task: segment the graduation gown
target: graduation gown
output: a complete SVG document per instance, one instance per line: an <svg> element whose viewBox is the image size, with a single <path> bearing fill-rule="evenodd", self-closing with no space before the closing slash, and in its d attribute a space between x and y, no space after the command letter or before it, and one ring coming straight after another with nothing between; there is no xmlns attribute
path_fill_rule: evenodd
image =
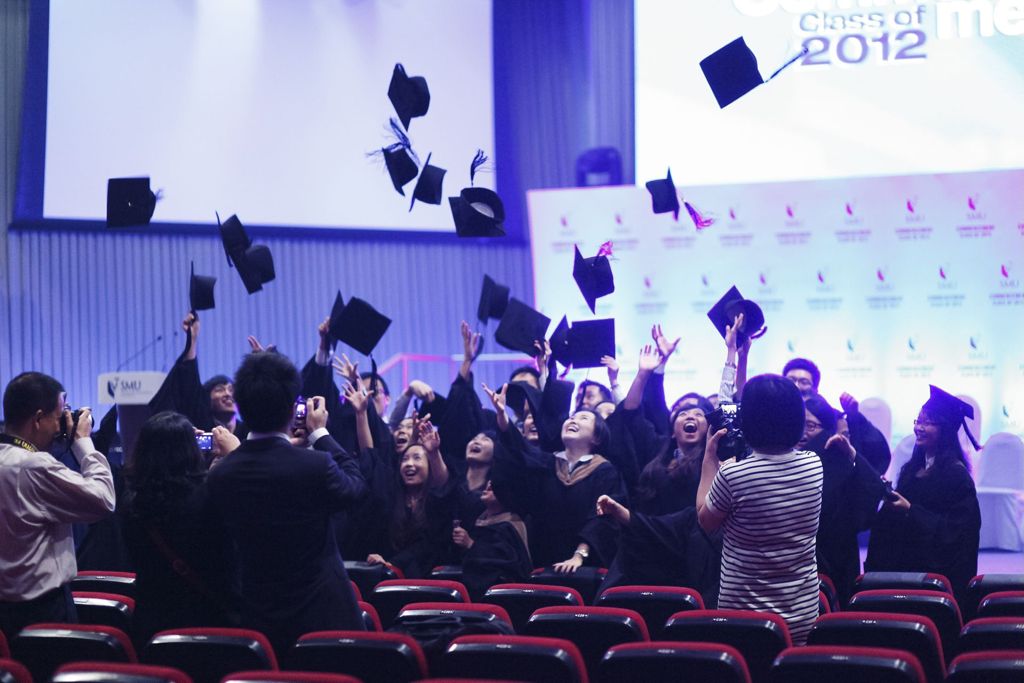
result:
<svg viewBox="0 0 1024 683"><path fill-rule="evenodd" d="M525 541L525 524L514 513L503 513L492 517L483 513L468 531L474 543L462 556L462 581L466 586L473 601L483 601L484 594L490 586L500 583L512 583L526 581L533 567Z"/></svg>
<svg viewBox="0 0 1024 683"><path fill-rule="evenodd" d="M979 547L980 513L975 486L970 474L961 462L955 461L936 465L923 477L916 476L916 472L901 474L896 489L912 504L907 514L890 506L883 506L874 520L865 566L866 571L936 572L945 575L951 582L957 599L962 600L969 580L977 573L977 559Z"/></svg>
<svg viewBox="0 0 1024 683"><path fill-rule="evenodd" d="M187 417L194 427L203 431L210 431L219 424L215 419L211 410L209 392L204 391L199 375L197 359L187 359L181 354L165 378L161 386L148 404L152 414L167 410L177 412ZM245 440L249 430L240 419L237 419L234 434L241 440Z"/></svg>

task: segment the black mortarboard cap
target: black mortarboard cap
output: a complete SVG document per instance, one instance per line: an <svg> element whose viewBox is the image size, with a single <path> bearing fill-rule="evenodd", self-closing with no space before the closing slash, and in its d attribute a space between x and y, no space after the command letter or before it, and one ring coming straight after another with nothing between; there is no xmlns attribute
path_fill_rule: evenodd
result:
<svg viewBox="0 0 1024 683"><path fill-rule="evenodd" d="M329 318L329 336L332 345L339 341L341 332L341 325L342 321L341 316L345 308L345 304L339 289L336 295Z"/></svg>
<svg viewBox="0 0 1024 683"><path fill-rule="evenodd" d="M233 214L222 223L218 220L221 239L229 262L233 263L236 255L243 254L250 247L252 243L239 219Z"/></svg>
<svg viewBox="0 0 1024 683"><path fill-rule="evenodd" d="M567 368L571 363L571 359L569 353L569 325L566 317L564 316L556 327L549 340L549 345L551 349L551 358Z"/></svg>
<svg viewBox="0 0 1024 683"><path fill-rule="evenodd" d="M403 65L399 62L394 68L388 91L388 96L403 126L408 130L412 118L424 116L429 109L430 99L429 89L425 78L421 76L408 77Z"/></svg>
<svg viewBox="0 0 1024 683"><path fill-rule="evenodd" d="M233 259L248 293L251 294L262 290L262 285L274 280L276 275L274 267L272 255L269 248L264 245L252 245L239 256Z"/></svg>
<svg viewBox="0 0 1024 683"><path fill-rule="evenodd" d="M726 326L733 324L737 315L744 313L743 328L737 332L737 346L743 346L748 335L756 335L764 325L765 321L763 312L757 304L752 301L744 299L737 288L733 285L708 312L708 317L724 339L726 332Z"/></svg>
<svg viewBox="0 0 1024 683"><path fill-rule="evenodd" d="M495 334L497 342L508 349L522 352L532 356L538 354L534 342L546 338L547 329L551 321L547 317L515 298L510 299Z"/></svg>
<svg viewBox="0 0 1024 683"><path fill-rule="evenodd" d="M458 197L448 197L458 237L502 237L506 234L503 227L505 212L503 203L497 193L487 188L464 188Z"/></svg>
<svg viewBox="0 0 1024 683"><path fill-rule="evenodd" d="M157 196L150 190L150 177L133 177L129 178L112 178L108 180L106 221L109 228L148 225L154 212Z"/></svg>
<svg viewBox="0 0 1024 683"><path fill-rule="evenodd" d="M391 320L379 312L368 303L358 298L354 297L349 300L340 313L332 323L331 334L341 341L365 355L371 354L373 350L390 326Z"/></svg>
<svg viewBox="0 0 1024 683"><path fill-rule="evenodd" d="M541 415L542 392L527 382L517 381L509 383L506 392L506 403L515 413L519 419L524 419L524 408L528 408L536 420Z"/></svg>
<svg viewBox="0 0 1024 683"><path fill-rule="evenodd" d="M577 284L592 313L595 312L596 299L614 292L614 280L609 260L606 255L584 258L578 248L575 246L573 277Z"/></svg>
<svg viewBox="0 0 1024 683"><path fill-rule="evenodd" d="M568 356L574 368L588 368L601 366L601 358L605 356L615 356L615 333L614 318L574 322L568 332Z"/></svg>
<svg viewBox="0 0 1024 683"><path fill-rule="evenodd" d="M671 169L668 169L667 178L648 181L645 186L652 196L652 203L653 213L658 214L672 212L677 221L680 207L677 191L671 175Z"/></svg>
<svg viewBox="0 0 1024 683"><path fill-rule="evenodd" d="M721 109L725 107L764 82L758 68L756 57L746 44L741 36L702 60L700 66Z"/></svg>
<svg viewBox="0 0 1024 683"><path fill-rule="evenodd" d="M407 147L397 144L382 149L386 168L397 192L405 197L404 186L416 178L419 170Z"/></svg>
<svg viewBox="0 0 1024 683"><path fill-rule="evenodd" d="M440 205L442 198L442 190L443 180L446 173L445 169L430 164L431 155L429 154L419 175L413 194L409 210L411 211L417 200L429 204Z"/></svg>
<svg viewBox="0 0 1024 683"><path fill-rule="evenodd" d="M480 322L486 323L488 319L501 319L504 314L508 304L510 291L509 287L497 283L489 276L485 274L483 281L477 312L477 317Z"/></svg>
<svg viewBox="0 0 1024 683"><path fill-rule="evenodd" d="M196 311L207 310L215 308L214 293L214 287L217 277L196 275L194 271L194 262L191 266L189 291L190 307L191 311Z"/></svg>
<svg viewBox="0 0 1024 683"><path fill-rule="evenodd" d="M974 408L967 402L933 385L929 385L930 397L921 408L927 411L935 420L962 427L975 450L980 450L980 445L971 432L966 421L974 418Z"/></svg>

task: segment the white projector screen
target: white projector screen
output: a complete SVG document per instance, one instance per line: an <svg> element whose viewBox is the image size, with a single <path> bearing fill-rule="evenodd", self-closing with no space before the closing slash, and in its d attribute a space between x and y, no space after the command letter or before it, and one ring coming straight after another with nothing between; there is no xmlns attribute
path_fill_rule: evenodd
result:
<svg viewBox="0 0 1024 683"><path fill-rule="evenodd" d="M961 172L1024 167L1024 139L1020 125L1024 112L1024 0L715 0L711 2L670 2L666 0L636 0L636 152L638 180L663 177L669 165L678 184L720 184L865 176ZM741 35L747 40L764 78L806 46L809 53L775 79L720 110L698 64L705 57Z"/></svg>
<svg viewBox="0 0 1024 683"><path fill-rule="evenodd" d="M223 216L236 212L245 224L261 225L416 230L452 230L452 217L446 200L439 206L418 203L410 213L411 182L403 199L394 189L380 159L366 154L389 143L387 120L395 114L386 93L395 63L402 62L410 76L423 75L428 81L432 100L426 117L412 119L409 135L421 162L432 152L431 163L449 170L443 182L446 197L469 185L469 165L478 147L493 158L491 2L482 0L384 0L365 2L318 0L50 0L44 211L45 218L98 219L105 217L106 180L110 177L146 175L164 192L153 221L209 224L218 210ZM478 174L476 183L494 188L494 174Z"/></svg>

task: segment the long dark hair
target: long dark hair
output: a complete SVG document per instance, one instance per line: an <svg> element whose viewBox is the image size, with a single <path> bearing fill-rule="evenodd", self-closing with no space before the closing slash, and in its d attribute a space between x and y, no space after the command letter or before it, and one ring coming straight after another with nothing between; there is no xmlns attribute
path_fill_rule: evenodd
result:
<svg viewBox="0 0 1024 683"><path fill-rule="evenodd" d="M674 426L681 413L699 407L707 415L714 409L705 397L691 392L678 399L669 420L669 436L664 442L657 455L644 468L640 473L637 485L637 495L642 500L650 500L658 495L658 483L667 480L673 481L699 476L708 434L706 431L695 456L677 458L678 445L674 436Z"/></svg>
<svg viewBox="0 0 1024 683"><path fill-rule="evenodd" d="M936 469L957 463L962 464L969 473L971 469L970 462L961 445L958 436L960 422L954 422L939 420L933 414L922 411L922 413L931 419L936 421L940 428L937 451L934 465ZM915 445L910 458L906 464L901 468L897 482L897 489L905 479L913 476L925 466L925 448Z"/></svg>
<svg viewBox="0 0 1024 683"><path fill-rule="evenodd" d="M129 459L125 472L128 489L127 503L130 514L138 517L155 518L172 514L201 483L205 475L205 466L195 438L195 429L188 419L176 412L166 411L150 417L142 427L134 450Z"/></svg>

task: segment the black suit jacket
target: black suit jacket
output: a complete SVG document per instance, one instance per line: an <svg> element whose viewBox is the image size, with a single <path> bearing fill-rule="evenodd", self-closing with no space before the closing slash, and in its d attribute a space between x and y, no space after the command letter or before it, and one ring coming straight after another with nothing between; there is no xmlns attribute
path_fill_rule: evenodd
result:
<svg viewBox="0 0 1024 683"><path fill-rule="evenodd" d="M299 635L316 630L363 629L356 601L336 543L330 515L355 503L367 489L356 461L330 437L326 435L314 444L318 450L299 448L277 437L246 441L210 472L207 482L214 513L220 517L236 545L244 603L243 622L267 634L275 648L287 649Z"/></svg>

